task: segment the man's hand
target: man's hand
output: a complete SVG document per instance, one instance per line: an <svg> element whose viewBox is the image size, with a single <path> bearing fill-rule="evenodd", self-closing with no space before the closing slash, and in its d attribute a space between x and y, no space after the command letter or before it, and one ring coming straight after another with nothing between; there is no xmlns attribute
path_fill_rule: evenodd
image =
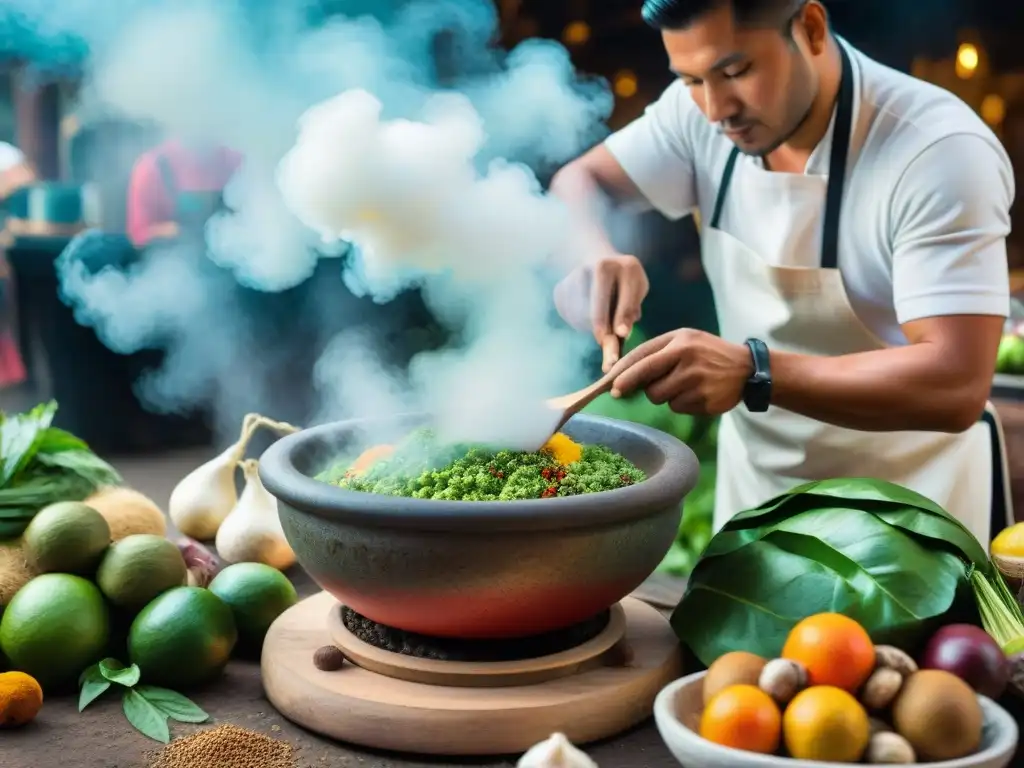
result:
<svg viewBox="0 0 1024 768"><path fill-rule="evenodd" d="M621 397L639 389L644 391L651 402L658 405L667 403L674 412L698 415L720 415L733 409L740 403L745 383L753 373L753 364L748 347L727 342L714 335L691 329L680 329L652 339L627 354L618 365L624 369L616 378L612 390L612 396Z"/></svg>
<svg viewBox="0 0 1024 768"><path fill-rule="evenodd" d="M615 254L588 266L577 269L559 283L555 290L555 304L560 315L571 325L581 330L588 326L602 348L603 356L602 369L606 372L618 361L622 342L629 336L633 326L641 317L641 305L649 290L649 282L642 265L635 256Z"/></svg>

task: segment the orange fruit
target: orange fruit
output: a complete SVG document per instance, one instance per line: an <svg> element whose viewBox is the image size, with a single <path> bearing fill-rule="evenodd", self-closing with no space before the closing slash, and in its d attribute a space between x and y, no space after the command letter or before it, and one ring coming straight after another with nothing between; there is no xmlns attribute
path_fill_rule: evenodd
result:
<svg viewBox="0 0 1024 768"><path fill-rule="evenodd" d="M0 674L0 727L6 728L21 726L33 720L40 711L43 701L43 693L40 685L33 677L21 672L13 671Z"/></svg>
<svg viewBox="0 0 1024 768"><path fill-rule="evenodd" d="M793 627L784 645L781 656L801 664L807 670L809 686L834 686L851 692L857 690L867 679L874 669L876 659L874 645L866 630L858 623L845 615L834 613L822 613L804 619Z"/></svg>
<svg viewBox="0 0 1024 768"><path fill-rule="evenodd" d="M782 722L782 716L774 700L759 688L752 685L733 685L722 690L709 701L701 717L699 733L704 739L720 745L746 751L767 754L775 753L780 745Z"/></svg>
<svg viewBox="0 0 1024 768"><path fill-rule="evenodd" d="M801 691L787 706L783 715L783 735L786 748L790 756L796 759L840 763L855 763L860 761L867 747L870 736L870 725L867 713L853 695L846 691L832 686L816 686Z"/></svg>

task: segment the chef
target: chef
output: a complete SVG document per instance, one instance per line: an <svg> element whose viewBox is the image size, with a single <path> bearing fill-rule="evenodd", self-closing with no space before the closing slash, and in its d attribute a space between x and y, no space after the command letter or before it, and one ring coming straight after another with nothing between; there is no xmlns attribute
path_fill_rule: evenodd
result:
<svg viewBox="0 0 1024 768"><path fill-rule="evenodd" d="M993 493L993 433L983 417L1009 299L1006 240L1014 191L1011 165L997 138L965 104L946 91L880 65L832 33L824 6L816 0L646 0L644 20L660 30L676 80L644 115L559 172L551 188L573 211L591 264L569 275L555 290L559 312L571 324L591 331L605 350L605 369L618 365L613 396L643 390L651 401L684 413L721 415L715 524L810 480L834 477L876 477L905 485L933 499L962 521L984 543L1006 522L1001 489ZM674 219L698 210L702 224L702 260L715 296L721 336L684 328L650 340L617 361L619 345L638 319L649 284L639 260L616 250L597 218L604 205L653 208Z"/></svg>

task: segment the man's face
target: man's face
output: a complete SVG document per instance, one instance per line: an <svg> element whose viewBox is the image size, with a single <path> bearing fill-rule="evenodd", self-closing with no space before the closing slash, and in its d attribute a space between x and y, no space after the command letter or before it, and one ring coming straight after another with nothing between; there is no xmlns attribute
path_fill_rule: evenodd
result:
<svg viewBox="0 0 1024 768"><path fill-rule="evenodd" d="M773 27L744 27L737 25L727 2L696 20L687 29L662 32L672 69L690 89L694 99L709 121L717 125L745 154L760 155L769 153L789 138L807 116L818 89L818 79L797 22Z"/></svg>

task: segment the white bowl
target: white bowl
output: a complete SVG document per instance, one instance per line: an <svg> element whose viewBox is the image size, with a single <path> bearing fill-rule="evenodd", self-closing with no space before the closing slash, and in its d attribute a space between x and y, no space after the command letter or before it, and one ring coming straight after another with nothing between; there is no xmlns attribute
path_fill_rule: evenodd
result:
<svg viewBox="0 0 1024 768"><path fill-rule="evenodd" d="M706 672L700 672L675 681L664 688L657 697L654 706L656 723L662 738L678 762L686 768L849 768L849 764L808 761L751 753L717 745L700 737L695 729L703 708L703 679ZM961 759L923 764L931 768L1006 768L1012 759L1018 742L1018 728L1012 717L1000 706L986 697L978 696L984 715L984 726L981 748L976 754Z"/></svg>

